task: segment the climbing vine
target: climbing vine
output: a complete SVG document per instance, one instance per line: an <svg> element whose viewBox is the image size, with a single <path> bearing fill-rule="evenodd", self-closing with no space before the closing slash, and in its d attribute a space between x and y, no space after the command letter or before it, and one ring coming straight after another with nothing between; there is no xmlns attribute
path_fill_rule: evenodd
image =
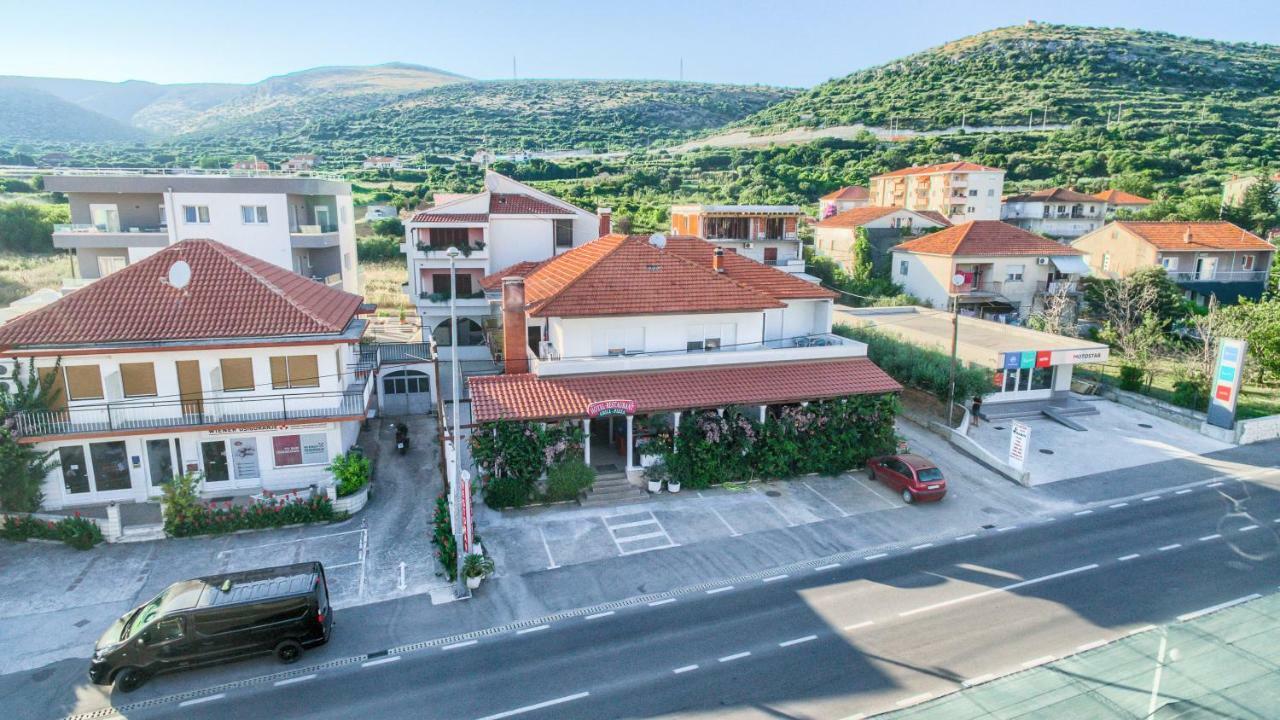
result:
<svg viewBox="0 0 1280 720"><path fill-rule="evenodd" d="M470 446L473 459L481 474L481 488L486 504L495 508L524 506L533 497L538 483L548 469L566 457L581 456L584 440L584 434L580 423L573 421L553 423L506 421L481 423L471 436Z"/></svg>

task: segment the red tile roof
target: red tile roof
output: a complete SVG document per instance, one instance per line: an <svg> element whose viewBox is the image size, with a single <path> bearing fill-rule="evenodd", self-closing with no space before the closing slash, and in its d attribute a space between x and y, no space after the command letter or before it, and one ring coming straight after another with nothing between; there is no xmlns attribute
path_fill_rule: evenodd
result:
<svg viewBox="0 0 1280 720"><path fill-rule="evenodd" d="M905 209L900 207L873 206L857 207L836 214L826 218L817 223L815 227L828 228L855 228L890 214Z"/></svg>
<svg viewBox="0 0 1280 720"><path fill-rule="evenodd" d="M1051 201L1066 202L1100 202L1104 199L1093 195L1083 194L1067 188L1050 188L1017 195L1007 196L1003 202L1047 202Z"/></svg>
<svg viewBox="0 0 1280 720"><path fill-rule="evenodd" d="M859 200L869 198L869 192L867 188L862 186L848 186L836 190L821 197L820 200Z"/></svg>
<svg viewBox="0 0 1280 720"><path fill-rule="evenodd" d="M637 414L688 409L783 403L853 395L898 392L902 387L865 357L837 360L729 366L634 373L607 373L588 375L540 377L531 373L468 377L473 418L477 423L505 419L527 420L585 417L588 403L613 399L635 400Z"/></svg>
<svg viewBox="0 0 1280 720"><path fill-rule="evenodd" d="M722 257L722 266L728 278L777 299L835 299L837 295L819 285L802 279L792 274L761 263L736 253L726 252ZM700 238L684 236L676 236L667 238L665 249L667 253L674 253L707 269L712 269L715 245Z"/></svg>
<svg viewBox="0 0 1280 720"><path fill-rule="evenodd" d="M954 224L940 212L933 210L913 210L913 212L926 217L934 221L943 227L950 227Z"/></svg>
<svg viewBox="0 0 1280 720"><path fill-rule="evenodd" d="M678 255L655 247L646 236L610 234L573 249L543 263L526 276L525 295L529 314L534 316L587 317L598 316L749 311L783 307L781 302Z"/></svg>
<svg viewBox="0 0 1280 720"><path fill-rule="evenodd" d="M503 278L515 276L526 277L546 261L522 261L484 277L478 282L485 291L493 291L501 289Z"/></svg>
<svg viewBox="0 0 1280 720"><path fill-rule="evenodd" d="M421 223L427 222L438 223L486 223L490 220L488 214L482 213L435 213L428 211L415 214L410 222Z"/></svg>
<svg viewBox="0 0 1280 720"><path fill-rule="evenodd" d="M314 335L342 333L363 302L360 296L337 290L211 240L193 239L179 242L40 309L0 326L0 348L30 345L88 345L109 343ZM181 259L191 267L191 280L184 290L175 289L166 281L170 267Z"/></svg>
<svg viewBox="0 0 1280 720"><path fill-rule="evenodd" d="M560 215L573 214L574 210L568 207L555 204L528 195L517 194L492 193L490 197L489 212L493 214L547 214Z"/></svg>
<svg viewBox="0 0 1280 720"><path fill-rule="evenodd" d="M1226 221L1200 222L1152 222L1118 221L1114 224L1130 231L1162 251L1246 250L1257 251L1275 251L1277 247L1240 227Z"/></svg>
<svg viewBox="0 0 1280 720"><path fill-rule="evenodd" d="M1114 205L1137 204L1144 205L1153 203L1151 200L1129 193L1123 191L1112 189L1094 193L1093 197Z"/></svg>
<svg viewBox="0 0 1280 720"><path fill-rule="evenodd" d="M1002 169L977 164L972 162L958 161L924 166L904 168L879 175L874 177L891 177L950 172L990 171L1003 172Z"/></svg>
<svg viewBox="0 0 1280 720"><path fill-rule="evenodd" d="M891 249L896 251L953 256L998 256L1045 255L1059 256L1084 254L1079 250L999 221L970 221L926 236L908 241Z"/></svg>

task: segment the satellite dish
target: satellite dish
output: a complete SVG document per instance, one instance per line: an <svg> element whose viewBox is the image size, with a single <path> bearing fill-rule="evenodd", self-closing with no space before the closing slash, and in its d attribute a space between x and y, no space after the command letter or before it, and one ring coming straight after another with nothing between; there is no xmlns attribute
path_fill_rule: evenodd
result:
<svg viewBox="0 0 1280 720"><path fill-rule="evenodd" d="M185 288L190 282L192 275L192 270L189 264L183 260L178 260L171 265L168 271L167 281L173 288L181 290Z"/></svg>
<svg viewBox="0 0 1280 720"><path fill-rule="evenodd" d="M666 236L660 233L652 234L649 239L650 244L660 249L664 248L667 240Z"/></svg>
<svg viewBox="0 0 1280 720"><path fill-rule="evenodd" d="M964 285L966 280L966 276L960 273L956 273L952 278L953 285L960 286Z"/></svg>

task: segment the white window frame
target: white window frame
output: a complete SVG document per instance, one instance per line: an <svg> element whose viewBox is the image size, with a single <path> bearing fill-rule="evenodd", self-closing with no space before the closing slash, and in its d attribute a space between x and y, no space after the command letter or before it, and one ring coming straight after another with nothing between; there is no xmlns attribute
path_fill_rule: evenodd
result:
<svg viewBox="0 0 1280 720"><path fill-rule="evenodd" d="M1160 264L1167 272L1171 272L1177 264L1176 262L1176 258L1169 256L1160 257Z"/></svg>
<svg viewBox="0 0 1280 720"><path fill-rule="evenodd" d="M1109 252L1104 252L1102 260L1102 269L1107 272L1110 268L1111 262L1111 257Z"/></svg>
<svg viewBox="0 0 1280 720"><path fill-rule="evenodd" d="M1005 268L1006 272L1005 277L1005 282L1022 282L1025 275L1025 265L1006 265Z"/></svg>
<svg viewBox="0 0 1280 720"><path fill-rule="evenodd" d="M242 224L268 224L268 206L264 205L243 205L240 207Z"/></svg>
<svg viewBox="0 0 1280 720"><path fill-rule="evenodd" d="M183 205L183 218L184 224L210 224L210 219L209 206L205 205ZM188 211L193 211L189 215Z"/></svg>
<svg viewBox="0 0 1280 720"><path fill-rule="evenodd" d="M1251 271L1255 269L1256 261L1256 256L1252 254L1247 254L1242 256L1242 270L1247 271Z"/></svg>
<svg viewBox="0 0 1280 720"><path fill-rule="evenodd" d="M905 277L908 275L909 267L909 260L899 260L899 275Z"/></svg>

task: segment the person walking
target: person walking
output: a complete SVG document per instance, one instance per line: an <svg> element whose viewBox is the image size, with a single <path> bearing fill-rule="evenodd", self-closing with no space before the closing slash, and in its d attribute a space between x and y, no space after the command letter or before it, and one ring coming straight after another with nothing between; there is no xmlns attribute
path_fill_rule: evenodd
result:
<svg viewBox="0 0 1280 720"><path fill-rule="evenodd" d="M979 424L979 413L982 406L982 397L979 395L975 395L972 399L970 417L970 427L977 427Z"/></svg>

